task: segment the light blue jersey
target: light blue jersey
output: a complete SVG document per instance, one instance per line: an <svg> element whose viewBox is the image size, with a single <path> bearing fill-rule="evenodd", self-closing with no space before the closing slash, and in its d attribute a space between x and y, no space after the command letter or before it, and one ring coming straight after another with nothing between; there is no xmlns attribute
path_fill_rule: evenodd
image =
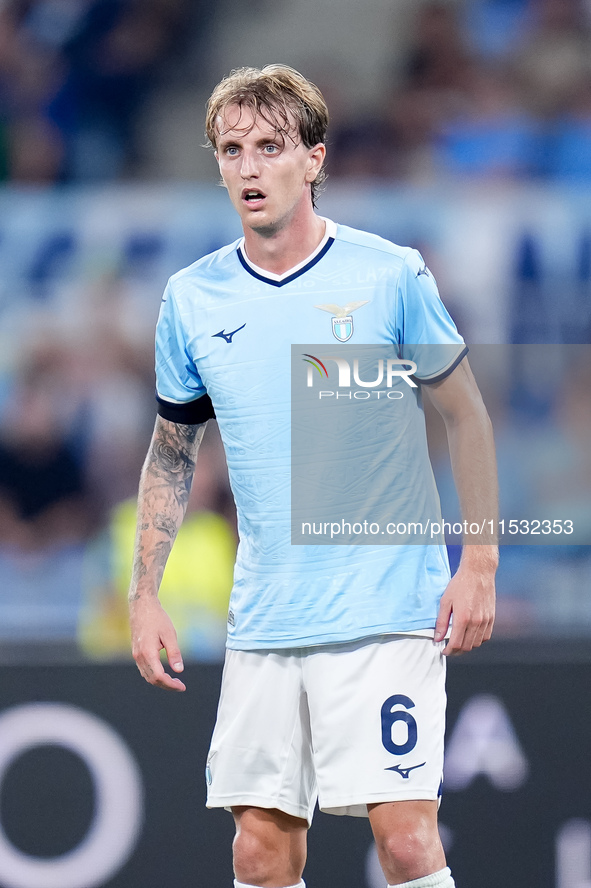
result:
<svg viewBox="0 0 591 888"><path fill-rule="evenodd" d="M326 235L316 251L304 262L280 277L251 265L241 240L199 260L170 279L162 304L156 338L156 362L159 411L166 418L185 423L199 422L211 415L205 405L211 400L224 444L238 516L239 543L228 623L228 647L235 649L289 648L346 641L388 633L433 631L440 598L450 577L445 547L436 545L291 545L290 484L291 448L291 346L298 343L317 344L336 353L342 343L398 345L456 344L452 352L435 350L417 371L417 379L430 384L450 374L467 350L439 297L434 280L418 252L327 220Z"/></svg>

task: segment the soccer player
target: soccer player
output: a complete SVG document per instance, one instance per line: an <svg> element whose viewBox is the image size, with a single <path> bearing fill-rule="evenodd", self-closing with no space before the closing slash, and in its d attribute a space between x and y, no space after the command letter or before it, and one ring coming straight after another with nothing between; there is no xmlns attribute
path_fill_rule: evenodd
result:
<svg viewBox="0 0 591 888"><path fill-rule="evenodd" d="M492 633L497 552L492 544L465 545L458 572L451 579L443 545L290 545L290 355L292 343L331 343L335 355L343 342L392 346L445 344L439 366L417 364L417 377L445 420L456 484L465 519L480 521L496 515L496 473L491 426L465 356L467 350L440 299L433 279L418 252L324 219L315 212L315 198L323 176L328 113L320 91L291 67L235 70L216 87L208 103L206 127L228 195L241 220L244 237L172 276L165 292L157 329L157 422L141 478L134 574L130 594L133 653L143 678L155 686L183 692L182 659L173 626L157 599L159 581L183 516L205 425L215 412L225 448L238 515L240 540L228 618L228 645L218 715L207 763L208 806L231 808L237 826L233 849L236 888L302 888L307 832L317 797L322 811L369 817L388 885L418 888L453 888L438 834L437 809L443 762L445 656L479 647ZM164 648L173 674L166 671L158 654Z"/></svg>

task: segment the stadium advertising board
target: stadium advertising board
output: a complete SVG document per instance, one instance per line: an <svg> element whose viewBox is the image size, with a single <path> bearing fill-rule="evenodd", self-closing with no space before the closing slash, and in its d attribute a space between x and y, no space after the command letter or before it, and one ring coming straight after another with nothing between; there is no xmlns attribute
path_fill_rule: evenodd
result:
<svg viewBox="0 0 591 888"><path fill-rule="evenodd" d="M220 675L218 666L190 665L185 672L189 692L180 696L158 692L142 683L133 666L3 667L0 694L0 887L5 888L136 888L150 884L175 884L182 888L223 888L231 883L230 848L232 821L226 812L205 810L203 768L215 711ZM587 663L480 663L478 654L469 662L451 665L445 791L441 810L442 832L457 884L493 888L500 884L534 884L543 888L587 888L591 877L591 803L589 799L591 718L583 703L588 691ZM366 820L317 815L311 831L307 885L384 888Z"/></svg>

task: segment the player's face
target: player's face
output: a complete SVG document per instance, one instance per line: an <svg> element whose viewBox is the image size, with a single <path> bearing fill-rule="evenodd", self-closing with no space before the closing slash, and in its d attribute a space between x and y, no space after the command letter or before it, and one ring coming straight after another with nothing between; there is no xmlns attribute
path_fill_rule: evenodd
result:
<svg viewBox="0 0 591 888"><path fill-rule="evenodd" d="M250 229L264 236L271 236L285 228L302 214L311 211L311 185L320 170L325 152L323 144L307 149L301 141L295 123L289 134L280 133L259 115L255 117L250 109L230 104L216 121L217 134L216 156L223 180L233 204L240 216L245 232Z"/></svg>

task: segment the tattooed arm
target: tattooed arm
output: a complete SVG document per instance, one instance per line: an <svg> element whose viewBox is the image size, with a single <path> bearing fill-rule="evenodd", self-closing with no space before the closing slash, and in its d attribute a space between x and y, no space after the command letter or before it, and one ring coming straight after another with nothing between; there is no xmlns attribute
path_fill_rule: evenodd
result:
<svg viewBox="0 0 591 888"><path fill-rule="evenodd" d="M138 518L133 573L129 595L130 617L133 656L142 675L149 683L167 689L182 691L186 688L179 678L172 677L165 671L160 658L160 651L164 648L170 665L175 672L183 671L182 658L173 624L159 602L158 592L167 559L186 511L198 450L206 425L187 425L175 423L158 416L153 435L141 476L138 501Z"/></svg>

